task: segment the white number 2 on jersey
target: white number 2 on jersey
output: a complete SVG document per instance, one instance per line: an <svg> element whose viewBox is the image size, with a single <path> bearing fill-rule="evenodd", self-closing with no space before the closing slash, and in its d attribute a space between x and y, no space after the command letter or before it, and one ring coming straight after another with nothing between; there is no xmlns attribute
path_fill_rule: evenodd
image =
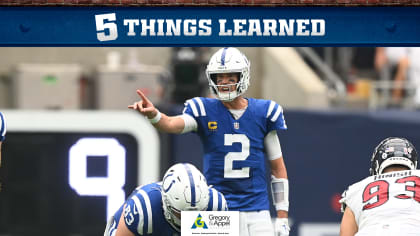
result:
<svg viewBox="0 0 420 236"><path fill-rule="evenodd" d="M224 178L250 178L250 167L244 167L240 169L233 169L233 161L242 161L247 159L250 153L250 142L247 136L243 134L224 134L224 146L232 146L233 143L240 143L242 147L242 152L229 152L225 157L224 174Z"/></svg>

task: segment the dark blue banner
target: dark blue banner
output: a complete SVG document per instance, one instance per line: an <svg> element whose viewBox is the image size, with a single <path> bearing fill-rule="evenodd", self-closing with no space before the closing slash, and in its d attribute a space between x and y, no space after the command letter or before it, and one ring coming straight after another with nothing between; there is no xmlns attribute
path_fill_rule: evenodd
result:
<svg viewBox="0 0 420 236"><path fill-rule="evenodd" d="M0 46L181 46L185 45L192 46L325 46L370 46L374 45L391 46L420 46L420 8L412 7L313 7L227 8L215 8L164 7L121 8L41 7L0 7Z"/></svg>

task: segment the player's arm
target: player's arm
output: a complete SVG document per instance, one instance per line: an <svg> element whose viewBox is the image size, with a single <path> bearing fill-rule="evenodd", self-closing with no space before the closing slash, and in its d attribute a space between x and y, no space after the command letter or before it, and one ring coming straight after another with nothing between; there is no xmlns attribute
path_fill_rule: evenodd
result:
<svg viewBox="0 0 420 236"><path fill-rule="evenodd" d="M354 236L358 231L358 227L356 223L355 217L352 211L349 207L346 207L343 215L340 227L340 236Z"/></svg>
<svg viewBox="0 0 420 236"><path fill-rule="evenodd" d="M116 236L135 236L128 228L125 223L124 216L124 211L122 215L121 213L121 216L119 220L119 222L116 233ZM124 210L125 212L125 208L124 206Z"/></svg>
<svg viewBox="0 0 420 236"><path fill-rule="evenodd" d="M277 213L277 217L282 218L288 218L288 208L289 204L288 197L288 192L289 187L288 186L287 172L284 161L282 156L274 160L270 160L272 180L271 182L273 194L273 200L277 200L274 203L276 207Z"/></svg>
<svg viewBox="0 0 420 236"><path fill-rule="evenodd" d="M209 198L210 196L209 204L207 210L208 211L228 211L228 206L224 196L222 193L211 187L209 187Z"/></svg>
<svg viewBox="0 0 420 236"><path fill-rule="evenodd" d="M162 113L157 109L155 107L151 101L139 90L137 90L138 95L140 96L141 100L133 104L128 106L128 108L139 111L142 115L146 116L149 120L158 130L169 133L180 133L184 132L185 124L184 120L182 116L167 116L166 114Z"/></svg>
<svg viewBox="0 0 420 236"><path fill-rule="evenodd" d="M2 142L4 141L6 133L6 121L4 116L0 111L0 168L1 166L1 150Z"/></svg>
<svg viewBox="0 0 420 236"><path fill-rule="evenodd" d="M287 218L288 216L287 211L288 213L288 180L286 167L284 162L280 144L277 134L276 130L272 130L265 138L264 143L268 158L270 161L271 175L272 177L271 184L273 195L273 202L276 208L278 217L283 218Z"/></svg>
<svg viewBox="0 0 420 236"><path fill-rule="evenodd" d="M275 230L277 235L289 235L290 228L288 223L289 195L289 187L286 167L284 162L280 144L277 134L277 131L274 130L266 135L264 142L267 155L270 161L271 175L271 187L273 200L277 213L277 217L275 223Z"/></svg>

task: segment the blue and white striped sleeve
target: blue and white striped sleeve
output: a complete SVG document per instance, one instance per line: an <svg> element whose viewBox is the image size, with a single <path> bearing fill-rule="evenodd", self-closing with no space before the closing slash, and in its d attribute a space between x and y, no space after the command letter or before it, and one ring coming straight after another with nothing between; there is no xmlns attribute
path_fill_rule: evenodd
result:
<svg viewBox="0 0 420 236"><path fill-rule="evenodd" d="M152 220L152 214L151 203L150 199L148 195L145 191L140 189L138 190L138 194L132 195L130 199L128 199L124 207L124 220L127 227L133 234L138 235L147 235L153 233Z"/></svg>
<svg viewBox="0 0 420 236"><path fill-rule="evenodd" d="M206 112L204 104L201 97L196 97L186 101L184 104L184 108L182 116L181 116L184 120L185 126L183 131L181 132L184 133L193 131L197 131L198 127L198 118L206 116Z"/></svg>
<svg viewBox="0 0 420 236"><path fill-rule="evenodd" d="M104 236L114 236L116 235L117 225L117 221L120 219L116 219L114 216L110 218L107 222L106 228L105 229Z"/></svg>
<svg viewBox="0 0 420 236"><path fill-rule="evenodd" d="M201 98L200 97L196 97L186 101L184 104L185 107L183 111L183 114L187 114L191 116L195 119L196 119L201 116L206 116L206 112L204 104Z"/></svg>
<svg viewBox="0 0 420 236"><path fill-rule="evenodd" d="M210 197L208 206L207 211L228 211L228 206L223 194L213 188L209 188L209 193Z"/></svg>
<svg viewBox="0 0 420 236"><path fill-rule="evenodd" d="M266 117L268 125L268 132L274 130L278 130L282 129L283 130L287 129L287 127L284 116L283 112L283 108L275 102L273 101L269 101L270 103L266 112Z"/></svg>
<svg viewBox="0 0 420 236"><path fill-rule="evenodd" d="M4 141L5 140L6 130L7 130L6 125L6 120L3 114L0 111L0 141Z"/></svg>

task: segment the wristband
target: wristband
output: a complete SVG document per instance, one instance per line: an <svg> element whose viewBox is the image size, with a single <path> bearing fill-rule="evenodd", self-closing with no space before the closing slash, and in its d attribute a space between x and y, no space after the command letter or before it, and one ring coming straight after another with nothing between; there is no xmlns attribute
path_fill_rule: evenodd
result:
<svg viewBox="0 0 420 236"><path fill-rule="evenodd" d="M272 175L271 186L273 201L274 207L275 205L276 210L281 210L288 211L289 205L289 189L288 180L284 178L277 178Z"/></svg>
<svg viewBox="0 0 420 236"><path fill-rule="evenodd" d="M150 124L155 124L159 122L161 118L161 114L159 110L157 110L157 114L154 116L156 117L150 118L147 119L152 123Z"/></svg>

